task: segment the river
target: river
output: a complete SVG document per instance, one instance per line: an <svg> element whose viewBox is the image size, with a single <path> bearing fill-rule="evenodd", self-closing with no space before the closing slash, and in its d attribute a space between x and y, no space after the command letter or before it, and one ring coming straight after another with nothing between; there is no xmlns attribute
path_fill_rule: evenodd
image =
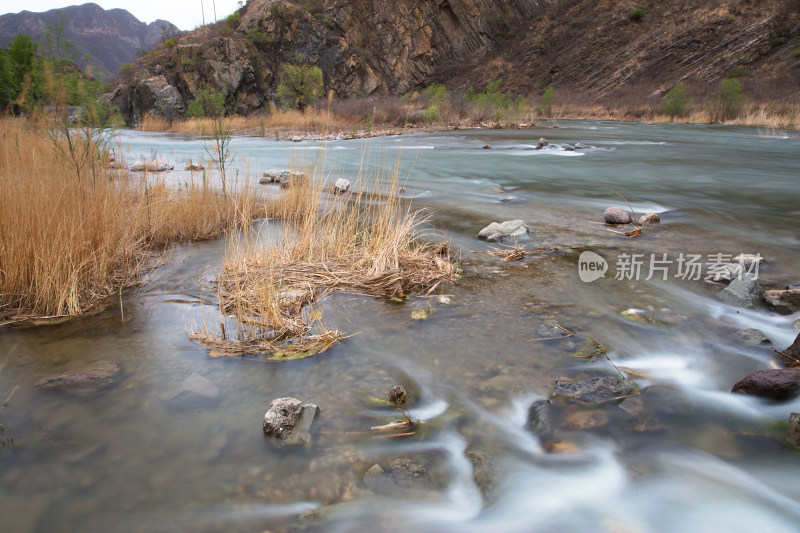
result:
<svg viewBox="0 0 800 533"><path fill-rule="evenodd" d="M333 295L322 303L326 325L354 335L315 358L279 363L242 358L212 358L186 335L214 313L215 294L199 281L211 279L225 252L226 239L176 246L165 265L149 274L143 285L100 314L50 326L0 328L0 401L0 422L16 446L0 448L0 530L18 532L448 531L453 532L796 532L800 523L800 453L783 443L789 413L800 411L800 400L771 404L728 392L742 376L780 362L769 346L743 345L732 332L757 327L781 350L793 342L798 317L732 307L717 298L720 288L688 274L684 260L695 257L703 274L725 254L758 253L768 261L757 272L763 289L800 282L800 135L795 132L712 126L562 121L557 129L448 131L348 141L290 143L255 137L234 137L232 144L239 183L268 169L325 161L326 176L356 179L360 165L389 176L396 165L407 197L431 216L425 227L433 239L447 238L463 260L460 282L436 288L437 298L412 297L401 303L353 295ZM547 441L524 429L529 405L549 395L557 378L616 375L615 365L636 382L640 396L588 409L561 403L553 416L554 436ZM262 435L261 424L270 400L290 395L322 408L309 448L280 449ZM155 154L183 169L183 159L204 157L203 141L176 135L121 131L117 138L128 161ZM111 361L123 369L112 387L87 399L34 387L38 379L78 369L95 360ZM493 247L475 237L488 222L523 219L532 230L519 244L557 249L509 263L481 252ZM412 393L411 415L423 421L414 436L376 440L370 428L388 422L394 412L373 402L401 383ZM662 220L631 240L601 224L605 207L626 205L613 191L623 194L637 213L658 212ZM214 401L187 408L169 400L191 374L200 374L219 390ZM369 490L362 476L375 463L388 470L394 459L410 460L417 472L382 490ZM606 277L581 282L578 257L590 250L608 262ZM608 356L589 360L569 356L590 338L609 348ZM176 170L165 177L175 183L198 179L196 174ZM410 313L425 306L434 310L426 320L413 320ZM574 335L546 340L557 324ZM557 148L580 142L591 147L574 152ZM557 149L533 150L541 136Z"/></svg>

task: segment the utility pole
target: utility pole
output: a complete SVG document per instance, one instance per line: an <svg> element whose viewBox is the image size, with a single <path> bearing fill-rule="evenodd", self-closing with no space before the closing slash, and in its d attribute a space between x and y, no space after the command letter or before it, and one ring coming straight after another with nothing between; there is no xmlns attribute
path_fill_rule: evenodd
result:
<svg viewBox="0 0 800 533"><path fill-rule="evenodd" d="M217 20L216 10L215 5L215 0L212 0L214 15L214 22L218 21Z"/></svg>
<svg viewBox="0 0 800 533"><path fill-rule="evenodd" d="M203 0L200 0L201 6L201 13L202 17L203 25L205 25L204 13Z"/></svg>

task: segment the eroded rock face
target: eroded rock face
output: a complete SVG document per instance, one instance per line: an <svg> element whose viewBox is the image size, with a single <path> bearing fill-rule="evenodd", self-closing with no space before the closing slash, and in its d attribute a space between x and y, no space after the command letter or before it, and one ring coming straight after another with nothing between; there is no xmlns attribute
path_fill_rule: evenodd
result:
<svg viewBox="0 0 800 533"><path fill-rule="evenodd" d="M235 112L244 113L262 108L274 98L281 63L300 63L317 65L323 72L326 90L333 90L338 97L384 93L400 94L429 85L438 73L475 59L476 55L487 51L508 28L509 21L523 19L541 8L540 2L532 0L451 0L439 2L327 0L317 17L287 0L250 0L240 22L231 36L213 38L200 44L182 44L162 51L155 62L138 62L136 77L123 79L116 88L113 99L130 124L150 112L169 118L173 112L182 114L201 89L206 88L222 92L228 101L235 101Z"/></svg>

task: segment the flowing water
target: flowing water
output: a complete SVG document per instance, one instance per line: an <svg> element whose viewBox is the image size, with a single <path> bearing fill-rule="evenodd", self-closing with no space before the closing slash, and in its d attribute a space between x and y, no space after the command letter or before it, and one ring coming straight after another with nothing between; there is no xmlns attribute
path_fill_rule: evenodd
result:
<svg viewBox="0 0 800 533"><path fill-rule="evenodd" d="M19 532L321 531L664 532L750 531L795 532L800 526L800 453L783 443L789 413L800 411L800 399L775 405L728 393L733 382L778 360L769 346L749 346L736 341L733 330L759 327L780 350L795 339L794 317L732 307L716 298L719 287L681 275L679 259L696 255L704 272L716 262L716 254L759 253L769 261L758 272L762 288L780 288L798 280L800 253L800 139L796 133L709 126L566 122L553 129L416 134L359 141L286 143L260 138L234 138L238 184L266 169L324 159L328 179L356 177L361 164L389 173L397 165L407 196L430 214L429 229L461 251L463 276L457 284L437 288L435 298L413 297L401 303L351 295L333 295L322 304L327 325L355 335L317 357L277 364L242 358L213 359L186 334L213 314L214 293L198 281L211 279L225 252L225 239L179 246L142 287L98 315L47 326L0 329L0 401L0 422L15 445L0 448L0 530ZM550 395L556 378L616 375L612 362L635 380L641 395L592 407L556 402L552 417L553 435L541 438L525 429L528 406ZM261 422L270 400L291 395L322 407L309 448L280 449L262 435ZM96 360L112 361L123 369L114 386L88 399L34 387L38 379L77 370ZM523 218L532 230L519 244L558 249L509 263L479 252L491 249L474 235L489 222ZM156 154L182 168L183 158L202 159L203 142L174 135L122 132L118 138L129 160ZM372 402L398 383L412 391L411 416L425 421L413 436L378 440L370 428L390 421L397 414ZM612 191L623 193L637 213L660 212L662 221L631 240L600 225L605 207L624 204ZM398 457L425 469L425 474L369 490L363 476L374 463L386 468ZM217 401L188 407L169 400L195 372L219 388ZM592 250L608 261L606 276L588 283L579 279L579 255ZM582 359L569 356L590 338L609 348L609 358ZM200 177L176 170L166 178L180 184ZM425 306L433 311L427 320L413 320L410 313ZM632 253L642 262L640 273L624 268ZM574 152L557 149L578 141L593 148ZM543 135L557 150L531 150ZM570 337L541 340L559 334L556 323L574 334Z"/></svg>

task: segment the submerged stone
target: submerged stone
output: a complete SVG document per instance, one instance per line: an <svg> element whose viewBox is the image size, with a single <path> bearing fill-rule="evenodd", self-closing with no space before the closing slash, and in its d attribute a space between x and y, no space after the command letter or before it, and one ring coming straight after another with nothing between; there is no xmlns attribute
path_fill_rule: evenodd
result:
<svg viewBox="0 0 800 533"><path fill-rule="evenodd" d="M749 328L745 329L736 330L734 334L736 338L745 344L754 345L771 344L770 340L761 330L753 328Z"/></svg>
<svg viewBox="0 0 800 533"><path fill-rule="evenodd" d="M106 361L98 361L76 372L68 373L41 379L36 383L36 387L52 390L57 390L78 396L86 397L104 390L113 384L120 371L120 367L114 363Z"/></svg>
<svg viewBox="0 0 800 533"><path fill-rule="evenodd" d="M549 400L539 400L532 403L529 409L525 428L539 437L544 437L549 436L552 432L552 428L550 419L551 405Z"/></svg>
<svg viewBox="0 0 800 533"><path fill-rule="evenodd" d="M791 413L790 415L788 427L787 432L786 442L794 446L800 446L800 413Z"/></svg>
<svg viewBox="0 0 800 533"><path fill-rule="evenodd" d="M168 404L170 408L177 409L193 409L209 407L215 405L219 402L219 388L206 378L196 373L194 373L184 379L181 385L181 389L168 399Z"/></svg>
<svg viewBox="0 0 800 533"><path fill-rule="evenodd" d="M466 453L467 458L471 461L473 468L472 479L481 492L484 499L489 499L492 495L496 485L498 476L498 470L494 460L484 453L479 451L471 451Z"/></svg>
<svg viewBox="0 0 800 533"><path fill-rule="evenodd" d="M430 478L425 467L409 459L401 458L395 458L384 468L378 464L373 465L365 474L363 480L366 487L375 493L386 494L400 494L411 490L428 489L431 485Z"/></svg>
<svg viewBox="0 0 800 533"><path fill-rule="evenodd" d="M631 393L634 389L634 385L631 381L611 376L604 376L579 381L563 377L557 380L553 396L562 396L575 399L586 402L599 402L624 397Z"/></svg>

